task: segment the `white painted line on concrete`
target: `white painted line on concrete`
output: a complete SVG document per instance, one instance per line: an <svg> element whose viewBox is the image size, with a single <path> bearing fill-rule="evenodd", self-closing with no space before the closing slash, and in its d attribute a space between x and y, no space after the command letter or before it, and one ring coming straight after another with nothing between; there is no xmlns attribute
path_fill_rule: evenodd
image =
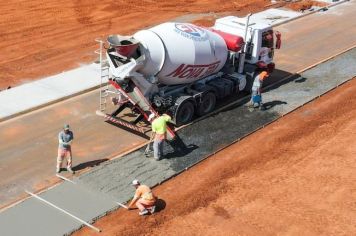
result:
<svg viewBox="0 0 356 236"><path fill-rule="evenodd" d="M117 202L114 202L117 204L122 207L126 209L127 209L129 208L125 205L121 203Z"/></svg>
<svg viewBox="0 0 356 236"><path fill-rule="evenodd" d="M51 203L35 194L32 193L26 190L25 191L26 193L45 203L49 205L66 214L77 220L82 223L91 228L97 232L101 232L101 230L97 228L83 220L75 216L63 209Z"/></svg>
<svg viewBox="0 0 356 236"><path fill-rule="evenodd" d="M57 174L56 175L56 176L63 180L70 182L74 184L75 184L77 183L61 175Z"/></svg>
<svg viewBox="0 0 356 236"><path fill-rule="evenodd" d="M56 174L56 176L64 180L74 184L78 184L77 183L59 174ZM126 209L127 209L129 208L125 205L119 202L115 202L117 201L113 202L115 203L122 207Z"/></svg>

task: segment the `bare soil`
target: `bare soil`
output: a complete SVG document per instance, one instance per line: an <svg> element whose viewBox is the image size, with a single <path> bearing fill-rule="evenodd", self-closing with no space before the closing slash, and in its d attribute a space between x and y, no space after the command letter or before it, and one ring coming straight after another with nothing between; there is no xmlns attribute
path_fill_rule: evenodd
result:
<svg viewBox="0 0 356 236"><path fill-rule="evenodd" d="M104 231L100 235L355 235L356 229L356 171L356 79L353 80L313 102L280 119L263 129L227 148L182 174L154 189L154 191L160 198L161 211L153 215L144 217L138 216L137 210L129 211L120 209L99 220L94 225ZM97 235L91 229L85 228L73 235Z"/></svg>
<svg viewBox="0 0 356 236"><path fill-rule="evenodd" d="M103 0L99 2L91 0L79 0L75 1L69 0L58 1L24 0L10 0L5 4L1 4L0 9L1 14L0 21L0 90L5 89L9 86L13 87L30 81L78 67L82 64L91 63L97 58L93 52L97 47L96 38L105 38L110 34L130 34L139 29L147 27L187 14L208 13L213 12L217 14L231 14L243 16L249 12L257 12L269 7L271 2L267 0L235 1L207 0L194 1L190 0L163 1L143 0L128 1L122 0ZM209 27L215 19L210 18L196 22ZM285 2L277 6L285 5Z"/></svg>
<svg viewBox="0 0 356 236"><path fill-rule="evenodd" d="M309 9L314 6L323 7L327 6L327 4L326 2L322 2L306 0L300 0L302 1L292 2L289 3L285 6L293 10L298 11L304 11Z"/></svg>

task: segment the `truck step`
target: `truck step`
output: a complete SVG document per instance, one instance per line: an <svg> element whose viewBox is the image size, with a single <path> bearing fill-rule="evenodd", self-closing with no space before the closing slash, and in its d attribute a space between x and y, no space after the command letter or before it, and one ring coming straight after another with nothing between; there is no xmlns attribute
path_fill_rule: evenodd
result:
<svg viewBox="0 0 356 236"><path fill-rule="evenodd" d="M144 134L147 132L144 129L135 125L120 118L111 116L100 111L96 111L96 114L103 117L109 121L115 124L120 125L120 126L125 127L131 130L133 130L140 133Z"/></svg>

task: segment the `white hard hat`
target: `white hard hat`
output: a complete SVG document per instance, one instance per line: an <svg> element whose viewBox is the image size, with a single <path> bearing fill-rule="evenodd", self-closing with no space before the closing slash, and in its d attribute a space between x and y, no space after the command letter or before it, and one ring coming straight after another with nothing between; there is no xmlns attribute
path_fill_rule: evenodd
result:
<svg viewBox="0 0 356 236"><path fill-rule="evenodd" d="M132 181L132 185L140 185L140 182L136 179Z"/></svg>
<svg viewBox="0 0 356 236"><path fill-rule="evenodd" d="M151 113L148 118L149 123L155 116L155 114L153 113Z"/></svg>

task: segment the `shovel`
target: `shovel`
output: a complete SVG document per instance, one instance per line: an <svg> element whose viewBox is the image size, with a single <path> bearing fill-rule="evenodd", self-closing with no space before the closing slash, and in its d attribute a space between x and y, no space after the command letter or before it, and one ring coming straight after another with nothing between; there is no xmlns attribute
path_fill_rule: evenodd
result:
<svg viewBox="0 0 356 236"><path fill-rule="evenodd" d="M149 157L151 152L150 146L154 136L154 133L152 133L148 144L147 145L147 146L144 152L145 157Z"/></svg>
<svg viewBox="0 0 356 236"><path fill-rule="evenodd" d="M150 146L151 142L149 142L146 148L144 153L146 157L149 157L151 150L150 151Z"/></svg>

